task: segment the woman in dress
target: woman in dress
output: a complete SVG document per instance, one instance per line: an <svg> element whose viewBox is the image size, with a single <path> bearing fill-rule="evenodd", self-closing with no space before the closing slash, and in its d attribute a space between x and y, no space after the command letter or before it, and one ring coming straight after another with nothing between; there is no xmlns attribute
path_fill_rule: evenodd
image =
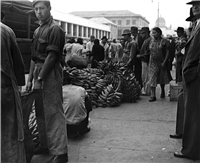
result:
<svg viewBox="0 0 200 163"><path fill-rule="evenodd" d="M155 26L152 30L152 37L153 37L149 45L150 54L149 69L149 75L148 79L149 79L148 83L147 83L150 88L151 94L150 92L150 97L149 102L157 101L156 100L156 88L157 84L160 84L161 88L161 93L160 98L164 98L165 96L165 84L168 84L172 79L170 72L167 67L167 63L169 56L169 43L166 38L165 40L162 36L162 31L160 28L156 27Z"/></svg>

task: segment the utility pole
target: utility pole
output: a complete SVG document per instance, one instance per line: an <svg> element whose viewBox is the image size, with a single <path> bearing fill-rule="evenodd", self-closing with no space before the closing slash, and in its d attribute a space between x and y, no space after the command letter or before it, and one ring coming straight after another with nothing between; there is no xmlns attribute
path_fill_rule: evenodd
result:
<svg viewBox="0 0 200 163"><path fill-rule="evenodd" d="M157 15L157 22L158 28L160 26L159 17L160 13L159 15L160 10L159 12L160 9L158 8L160 8L159 5L159 0L158 0L158 4ZM152 4L154 1L155 0L152 0Z"/></svg>
<svg viewBox="0 0 200 163"><path fill-rule="evenodd" d="M158 22L158 28L160 26L159 19L159 0L158 1L158 20L157 18Z"/></svg>

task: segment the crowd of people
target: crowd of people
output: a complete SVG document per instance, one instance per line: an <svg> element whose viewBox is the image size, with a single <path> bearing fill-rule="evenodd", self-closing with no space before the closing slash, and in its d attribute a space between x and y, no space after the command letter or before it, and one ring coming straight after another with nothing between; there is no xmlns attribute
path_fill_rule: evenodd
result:
<svg viewBox="0 0 200 163"><path fill-rule="evenodd" d="M63 82L62 71L64 66L67 66L68 57L75 55L87 58L92 68L96 68L99 61L114 62L123 62L128 67L134 71L136 79L141 86L141 90L142 94L150 96L149 102L156 101L156 88L159 83L161 90L160 98L165 98L165 85L169 83L172 79L170 72L173 63L176 68L176 83L183 83L183 90L178 99L178 110L182 110L180 123L181 129L174 134L170 135L171 138L182 138L182 150L174 153L174 157L188 158L197 160L200 159L200 123L199 119L200 111L200 38L200 0L193 0L187 4L192 4L191 14L187 21L191 21L190 32L186 34L183 27L177 27L177 38L167 37L163 37L162 31L158 26L151 29L144 27L140 30L134 26L129 29L125 29L122 34L123 38L119 40L114 39L110 42L105 35L100 40L91 35L90 40L84 45L83 39L79 37L76 41L70 38L65 44L65 34L61 27L54 21L51 15L51 6L50 1L42 1L34 0L33 3L34 12L39 21L40 25L34 32L30 69L26 85L27 91L38 91L41 95L43 106L43 113L45 118L44 125L41 135L45 135L46 142L37 147L36 151L39 153L47 150L53 156L52 161L55 163L61 163L68 162L68 146L67 125L65 112L63 108ZM1 66L1 103L2 149L1 158L2 163L26 163L26 155L24 147L24 140L22 116L22 108L18 86L25 85L24 70L24 66L20 51L17 45L14 32L7 26L1 23L1 47L2 53L1 57L2 61ZM87 122L82 124L87 128L88 116L91 109L86 108L84 115L84 120L87 116ZM79 89L81 96L85 95L85 90ZM63 58L64 52L64 65L60 62ZM177 111L177 122L180 115ZM71 88L72 91L79 88ZM40 116L38 112L35 116ZM67 119L71 122L74 120ZM65 94L66 97L70 95Z"/></svg>

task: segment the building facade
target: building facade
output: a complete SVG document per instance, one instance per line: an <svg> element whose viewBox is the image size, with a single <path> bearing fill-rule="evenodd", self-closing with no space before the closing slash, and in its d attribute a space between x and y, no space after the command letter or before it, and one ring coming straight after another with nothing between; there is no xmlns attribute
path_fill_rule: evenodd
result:
<svg viewBox="0 0 200 163"><path fill-rule="evenodd" d="M109 26L111 34L110 32L110 36L112 40L113 39L115 38L115 39L119 36L117 35L118 33L118 26L116 24L109 20L103 17L97 17L89 19L90 20L97 23L103 24Z"/></svg>
<svg viewBox="0 0 200 163"><path fill-rule="evenodd" d="M98 39L100 39L104 36L107 36L107 38L111 38L111 31L109 26L103 24L99 24L89 20L76 16L70 14L64 13L58 11L52 10L51 13L53 17L59 24L66 33L66 37L72 38L70 37L76 38L80 37L86 40L89 40L90 36L93 35Z"/></svg>
<svg viewBox="0 0 200 163"><path fill-rule="evenodd" d="M143 27L148 27L149 25L149 21L145 18L142 16L138 14L133 13L127 10L117 10L113 11L77 11L69 13L71 14L85 18L90 19L96 17L103 17L111 21L115 24L117 25L117 38L121 38L123 36L121 36L123 32L124 29L130 29L132 25L133 26L137 26L139 29Z"/></svg>

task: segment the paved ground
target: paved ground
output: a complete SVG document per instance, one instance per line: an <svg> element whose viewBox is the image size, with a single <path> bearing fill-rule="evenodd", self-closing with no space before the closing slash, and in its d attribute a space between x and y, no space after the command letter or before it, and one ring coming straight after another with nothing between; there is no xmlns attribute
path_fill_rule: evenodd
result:
<svg viewBox="0 0 200 163"><path fill-rule="evenodd" d="M90 115L91 119L91 131L82 137L74 139L69 139L69 163L194 163L200 163L200 161L196 161L185 159L175 158L173 155L174 151L181 150L181 140L178 140L169 138L169 134L175 131L176 108L177 102L169 101L169 96L164 99L159 99L160 93L158 89L157 94L157 101L152 103L148 102L149 97L141 96L141 99L137 103L123 104L121 106L113 108L94 108ZM50 156L34 156L31 163L46 163L50 158ZM168 85L165 92L169 89Z"/></svg>

